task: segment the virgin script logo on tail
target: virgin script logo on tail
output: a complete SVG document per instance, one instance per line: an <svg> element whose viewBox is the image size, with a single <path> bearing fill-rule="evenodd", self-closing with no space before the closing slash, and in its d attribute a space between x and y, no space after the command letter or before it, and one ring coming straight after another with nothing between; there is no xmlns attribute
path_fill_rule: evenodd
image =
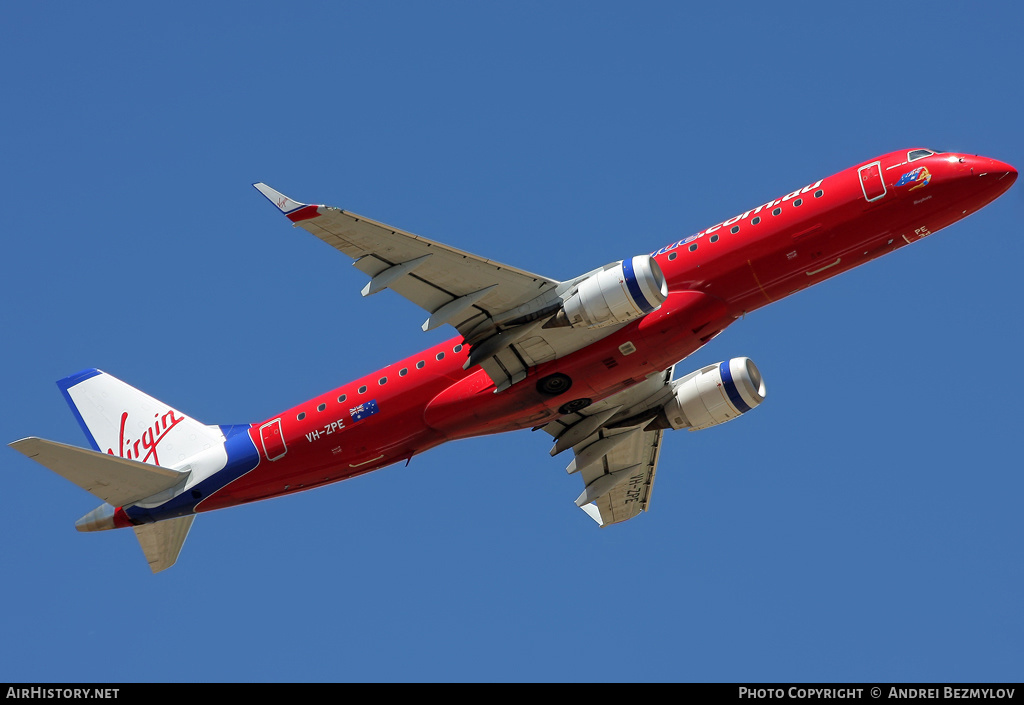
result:
<svg viewBox="0 0 1024 705"><path fill-rule="evenodd" d="M134 440L125 436L125 431L129 415L127 411L122 413L120 421L119 440L119 451L116 455L120 457L160 465L157 450L160 443L177 424L184 421L185 417L178 417L172 408L162 415L158 413L154 415L154 420L150 426L143 431L140 438ZM115 455L113 448L108 448L107 453L111 455Z"/></svg>

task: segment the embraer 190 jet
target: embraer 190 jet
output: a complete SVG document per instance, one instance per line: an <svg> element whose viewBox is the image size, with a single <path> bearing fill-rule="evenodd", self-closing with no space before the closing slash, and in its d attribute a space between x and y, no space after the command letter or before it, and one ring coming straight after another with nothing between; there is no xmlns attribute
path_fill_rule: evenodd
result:
<svg viewBox="0 0 1024 705"><path fill-rule="evenodd" d="M425 332L449 324L458 336L259 422L246 425L206 425L99 370L87 369L57 382L93 449L88 450L30 436L10 445L104 501L75 524L80 532L132 527L154 573L173 565L197 513L302 491L406 461L446 441L528 428L542 429L553 437L552 455L573 451L566 470L579 476L583 489L575 503L603 528L647 511L665 430L702 429L729 421L761 404L766 386L754 361L740 356L675 377L675 366L747 313L923 238L975 212L1008 190L1018 175L1011 165L984 157L914 148L888 153L786 193L647 254L633 255L561 282L464 252L337 208L300 203L259 182L255 186L285 217L350 258L369 279L362 291L365 297L389 288L426 311Z"/></svg>

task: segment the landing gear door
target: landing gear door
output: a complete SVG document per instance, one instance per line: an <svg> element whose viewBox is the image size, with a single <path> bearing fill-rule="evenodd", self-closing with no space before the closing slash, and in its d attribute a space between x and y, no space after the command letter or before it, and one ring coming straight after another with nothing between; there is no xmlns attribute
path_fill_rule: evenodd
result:
<svg viewBox="0 0 1024 705"><path fill-rule="evenodd" d="M281 419L278 418L264 424L260 428L260 436L265 457L270 461L276 460L284 456L287 451L283 436L281 425Z"/></svg>
<svg viewBox="0 0 1024 705"><path fill-rule="evenodd" d="M882 198L886 195L886 187L882 175L879 161L858 168L863 195L868 202L872 202Z"/></svg>

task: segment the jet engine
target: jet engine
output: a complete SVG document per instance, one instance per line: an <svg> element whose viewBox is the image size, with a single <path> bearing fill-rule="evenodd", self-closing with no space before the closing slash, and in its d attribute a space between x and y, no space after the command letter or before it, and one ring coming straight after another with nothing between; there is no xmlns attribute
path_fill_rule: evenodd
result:
<svg viewBox="0 0 1024 705"><path fill-rule="evenodd" d="M702 368L672 383L674 395L646 429L665 428L699 430L729 421L758 406L765 399L765 385L760 373L753 361L745 357L738 357Z"/></svg>
<svg viewBox="0 0 1024 705"><path fill-rule="evenodd" d="M639 255L611 265L583 280L557 313L545 326L549 328L566 326L596 328L619 323L625 323L645 315L656 309L666 300L668 293L666 280L657 262L650 255Z"/></svg>

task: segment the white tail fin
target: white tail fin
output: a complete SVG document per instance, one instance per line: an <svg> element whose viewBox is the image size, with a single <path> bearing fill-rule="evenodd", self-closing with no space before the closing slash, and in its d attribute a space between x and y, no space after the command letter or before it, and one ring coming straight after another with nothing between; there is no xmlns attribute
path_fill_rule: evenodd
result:
<svg viewBox="0 0 1024 705"><path fill-rule="evenodd" d="M218 427L204 425L108 374L96 369L89 369L61 380L57 383L94 449L115 456L166 467L180 466L185 460L199 452L224 442L224 437Z"/></svg>

